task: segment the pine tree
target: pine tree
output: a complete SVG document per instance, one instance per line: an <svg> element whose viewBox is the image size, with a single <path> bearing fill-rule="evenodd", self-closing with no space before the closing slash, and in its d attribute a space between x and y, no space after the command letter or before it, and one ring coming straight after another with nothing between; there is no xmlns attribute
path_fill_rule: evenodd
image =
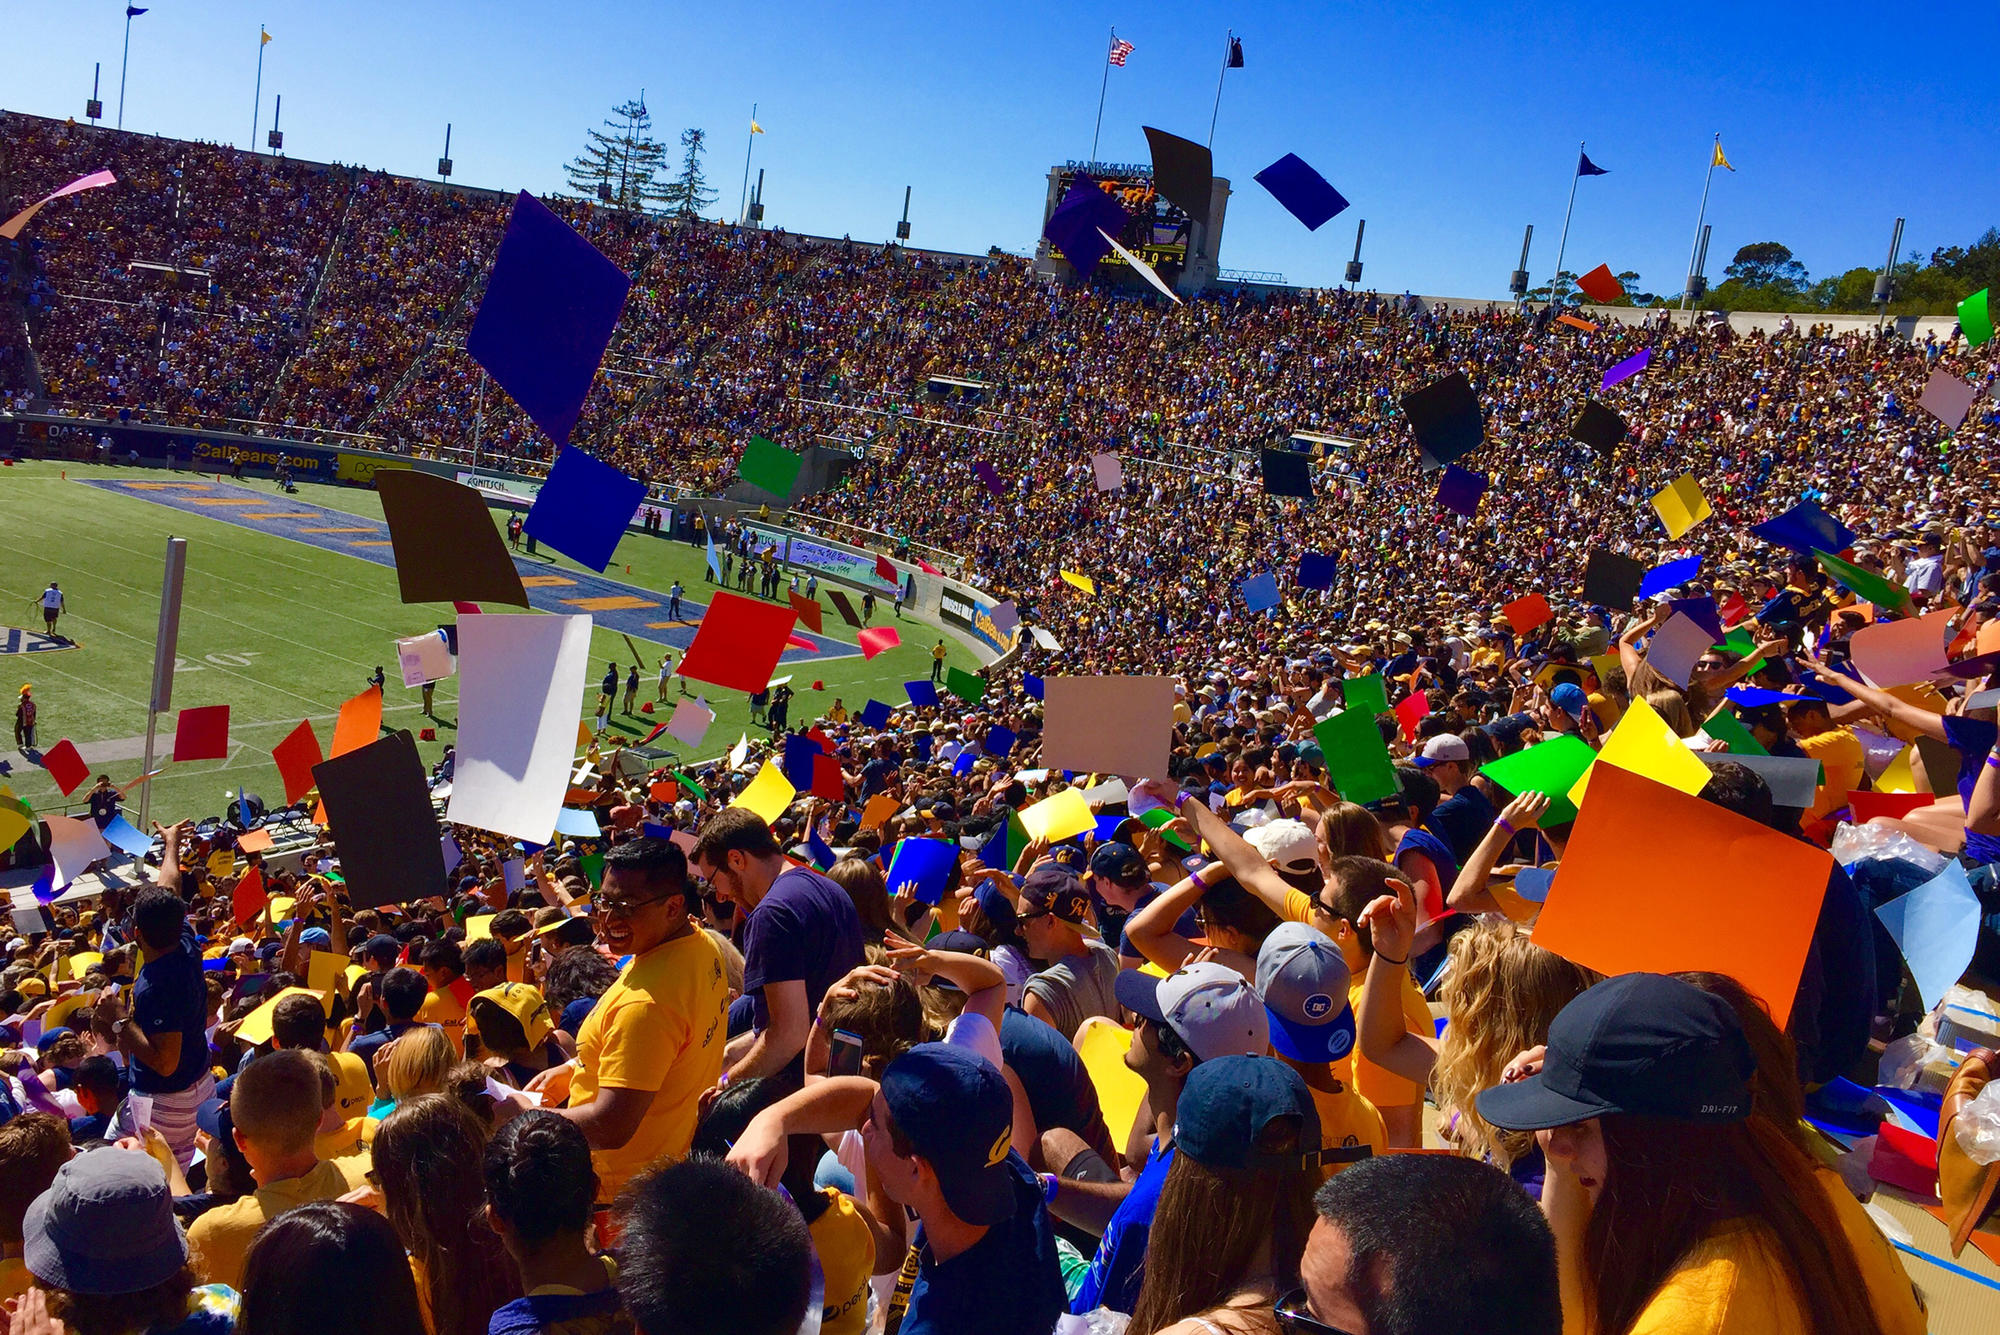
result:
<svg viewBox="0 0 2000 1335"><path fill-rule="evenodd" d="M662 187L660 198L667 209L686 217L698 215L717 199L717 191L707 185L699 156L705 149L705 132L697 127L684 130L679 139L684 151L680 175Z"/></svg>
<svg viewBox="0 0 2000 1335"><path fill-rule="evenodd" d="M616 107L602 130L587 131L589 143L581 154L566 166L570 188L585 198L626 210L643 211L667 201L666 189L658 178L664 168L667 146L650 136L651 121L642 97Z"/></svg>

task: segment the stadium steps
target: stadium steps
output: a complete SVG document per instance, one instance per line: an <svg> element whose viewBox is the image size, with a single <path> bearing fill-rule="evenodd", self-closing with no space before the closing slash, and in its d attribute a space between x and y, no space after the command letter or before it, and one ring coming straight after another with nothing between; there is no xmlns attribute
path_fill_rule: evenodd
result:
<svg viewBox="0 0 2000 1335"><path fill-rule="evenodd" d="M311 333L322 295L347 236L357 194L354 175L350 174L341 218L335 229L334 238L322 263L302 318L298 339L292 346L272 383L258 412L259 418L268 418L298 357L311 344Z"/></svg>

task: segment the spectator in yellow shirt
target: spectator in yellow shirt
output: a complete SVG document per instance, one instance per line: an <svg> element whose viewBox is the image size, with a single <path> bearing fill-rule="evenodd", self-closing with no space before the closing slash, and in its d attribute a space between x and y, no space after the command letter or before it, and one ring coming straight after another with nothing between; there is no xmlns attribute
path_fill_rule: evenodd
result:
<svg viewBox="0 0 2000 1335"><path fill-rule="evenodd" d="M430 990L416 1016L417 1023L439 1026L451 1040L455 1051L462 1057L465 1050L464 1038L469 999L473 994L470 984L464 981L464 965L460 945L451 941L435 941L425 946L421 958L421 970Z"/></svg>
<svg viewBox="0 0 2000 1335"><path fill-rule="evenodd" d="M1851 729L1833 723L1827 703L1814 697L1804 696L1783 706L1787 724L1803 753L1823 765L1824 779L1815 792L1814 803L1801 820L1806 828L1847 804L1847 794L1860 783L1865 770L1864 751Z"/></svg>

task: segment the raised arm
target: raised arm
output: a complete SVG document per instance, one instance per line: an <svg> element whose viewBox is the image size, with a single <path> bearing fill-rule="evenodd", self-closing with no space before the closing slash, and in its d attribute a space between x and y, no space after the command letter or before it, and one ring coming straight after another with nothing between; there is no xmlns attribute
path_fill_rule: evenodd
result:
<svg viewBox="0 0 2000 1335"><path fill-rule="evenodd" d="M1539 821L1549 808L1550 797L1536 792L1526 792L1513 799L1501 813L1459 873L1447 897L1447 907L1452 910L1470 912L1507 911L1493 896L1489 883L1501 855L1518 832L1538 828Z"/></svg>
<svg viewBox="0 0 2000 1335"><path fill-rule="evenodd" d="M1799 660L1802 666L1835 684L1858 701L1893 721L1940 741L1947 740L1941 717L1861 681L1837 672L1819 659L1802 655Z"/></svg>
<svg viewBox="0 0 2000 1335"><path fill-rule="evenodd" d="M1409 1032L1404 1025L1401 993L1417 928L1418 913L1413 886L1398 880L1395 895L1377 897L1363 911L1361 923L1370 930L1374 952L1370 961L1356 1018L1360 1050L1369 1061L1419 1085L1427 1084L1439 1048L1434 1040Z"/></svg>

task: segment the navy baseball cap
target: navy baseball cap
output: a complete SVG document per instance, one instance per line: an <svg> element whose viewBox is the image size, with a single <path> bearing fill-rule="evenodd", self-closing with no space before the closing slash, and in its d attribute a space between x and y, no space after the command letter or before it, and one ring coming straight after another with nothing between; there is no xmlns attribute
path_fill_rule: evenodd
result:
<svg viewBox="0 0 2000 1335"><path fill-rule="evenodd" d="M952 1214L969 1224L990 1226L1004 1222L1015 1213L1015 1174L1010 1165L1013 1103L1011 1091L1000 1071L969 1048L938 1042L918 1044L888 1064L879 1088L897 1130L930 1165Z"/></svg>
<svg viewBox="0 0 2000 1335"><path fill-rule="evenodd" d="M1003 893L990 883L982 881L973 896L987 918L997 929L1010 930L1016 927L1018 918L1014 905Z"/></svg>
<svg viewBox="0 0 2000 1335"><path fill-rule="evenodd" d="M1200 1063L1189 1073L1177 1103L1174 1142L1176 1151L1211 1169L1278 1168L1320 1158L1321 1126L1316 1106L1301 1076L1278 1059L1261 1055L1228 1055ZM1272 1153L1264 1143L1268 1126L1280 1118L1298 1118L1300 1126L1293 1153Z"/></svg>
<svg viewBox="0 0 2000 1335"><path fill-rule="evenodd" d="M1021 905L1030 912L1045 912L1074 925L1081 925L1089 921L1089 900L1075 872L1059 865L1044 864L1029 874L1021 889Z"/></svg>
<svg viewBox="0 0 2000 1335"><path fill-rule="evenodd" d="M1091 873L1118 882L1147 879L1149 875L1147 864L1131 845L1116 839L1099 845L1091 855L1088 868Z"/></svg>
<svg viewBox="0 0 2000 1335"><path fill-rule="evenodd" d="M1750 1115L1755 1059L1734 1009L1724 999L1677 978L1634 972L1603 981L1571 1000L1550 1025L1543 1070L1527 1079L1486 1089L1477 1095L1477 1110L1488 1122L1503 1129L1525 1131L1555 1128L1607 1114L1632 1114L1705 1122L1731 1122Z"/></svg>

